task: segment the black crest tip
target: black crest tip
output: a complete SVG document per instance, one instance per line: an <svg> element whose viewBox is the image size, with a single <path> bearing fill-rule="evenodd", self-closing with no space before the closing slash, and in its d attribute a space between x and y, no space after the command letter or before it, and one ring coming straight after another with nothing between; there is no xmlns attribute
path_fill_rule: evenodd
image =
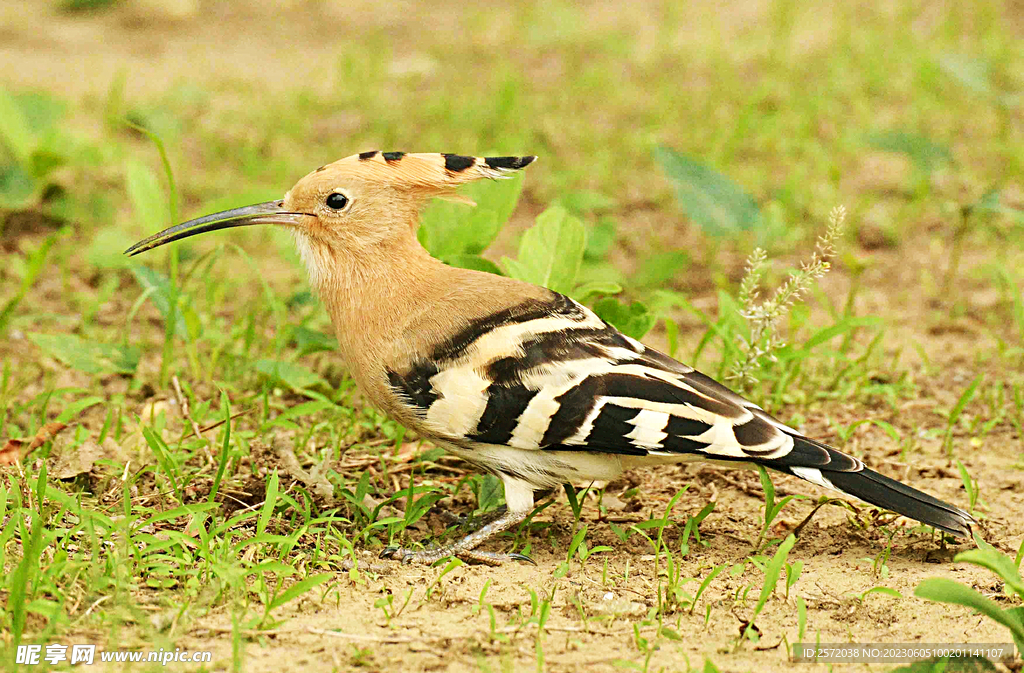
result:
<svg viewBox="0 0 1024 673"><path fill-rule="evenodd" d="M442 154L445 162L445 169L451 172L462 172L475 165L476 161L475 157L453 154Z"/></svg>
<svg viewBox="0 0 1024 673"><path fill-rule="evenodd" d="M514 170L523 169L538 158L534 155L529 156L513 156L487 157L483 160L487 166L493 169Z"/></svg>

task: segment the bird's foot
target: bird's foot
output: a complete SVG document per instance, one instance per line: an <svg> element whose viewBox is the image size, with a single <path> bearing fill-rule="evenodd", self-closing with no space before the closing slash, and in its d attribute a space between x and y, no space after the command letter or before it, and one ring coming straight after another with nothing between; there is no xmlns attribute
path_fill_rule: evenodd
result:
<svg viewBox="0 0 1024 673"><path fill-rule="evenodd" d="M412 563L431 564L443 558L452 556L468 561L496 566L508 561L524 561L535 564L528 556L515 553L506 554L476 550L476 547L491 537L516 525L526 518L528 511L512 511L506 509L495 519L484 525L478 530L449 545L440 547L416 551L393 545L388 547L380 553L380 558L400 561L404 563Z"/></svg>
<svg viewBox="0 0 1024 673"><path fill-rule="evenodd" d="M498 566L511 561L521 561L536 565L530 557L519 553L500 553L480 550L466 549L452 549L457 545L453 545L416 551L395 545L391 545L383 550L379 557L383 559L397 560L405 564L417 563L429 565L441 559L453 556L467 562L484 564L491 566Z"/></svg>

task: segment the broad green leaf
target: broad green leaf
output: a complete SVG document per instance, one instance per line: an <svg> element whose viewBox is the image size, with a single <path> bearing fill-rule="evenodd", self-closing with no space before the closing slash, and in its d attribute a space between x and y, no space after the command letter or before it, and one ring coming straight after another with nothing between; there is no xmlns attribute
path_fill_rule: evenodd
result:
<svg viewBox="0 0 1024 673"><path fill-rule="evenodd" d="M893 598L902 599L903 597L901 593L894 589L882 586L876 586L867 590L860 595L860 597L863 601L868 595L875 594L882 594Z"/></svg>
<svg viewBox="0 0 1024 673"><path fill-rule="evenodd" d="M1011 558L993 549L974 549L957 554L954 560L958 562L965 562L987 568L997 574L1004 582L1006 586L1024 600L1024 583L1015 564Z"/></svg>
<svg viewBox="0 0 1024 673"><path fill-rule="evenodd" d="M293 419L311 415L327 409L332 409L336 406L326 401L318 400L297 404L287 409L272 420L262 426L263 429L283 424Z"/></svg>
<svg viewBox="0 0 1024 673"><path fill-rule="evenodd" d="M668 251L655 253L641 260L638 269L630 280L630 285L636 287L643 288L663 285L678 276L690 263L690 255L684 251Z"/></svg>
<svg viewBox="0 0 1024 673"><path fill-rule="evenodd" d="M11 95L12 99L20 109L26 124L31 133L38 137L56 128L58 124L64 116L67 106L66 102L48 93L36 91L23 91Z"/></svg>
<svg viewBox="0 0 1024 673"><path fill-rule="evenodd" d="M598 192L587 190L580 190L566 193L559 197L555 202L574 214L585 214L610 210L616 207L617 203L614 199Z"/></svg>
<svg viewBox="0 0 1024 673"><path fill-rule="evenodd" d="M722 236L753 229L760 223L761 217L757 203L750 195L728 177L697 161L666 147L657 147L654 151L654 157L669 178L674 182L680 204L688 216L706 233L713 236Z"/></svg>
<svg viewBox="0 0 1024 673"><path fill-rule="evenodd" d="M606 260L599 261L588 261L582 264L577 274L576 280L579 285L583 285L591 283L613 283L618 286L622 286L628 283L626 276L616 265Z"/></svg>
<svg viewBox="0 0 1024 673"><path fill-rule="evenodd" d="M594 306L594 310L599 317L611 324L628 336L639 339L652 329L657 320L657 314L652 312L645 304L635 301L628 306L620 302L613 297L606 297L597 302Z"/></svg>
<svg viewBox="0 0 1024 673"><path fill-rule="evenodd" d="M37 180L19 163L10 163L0 166L0 209L11 210L24 210L36 205L43 190L42 183Z"/></svg>
<svg viewBox="0 0 1024 673"><path fill-rule="evenodd" d="M585 258L594 261L602 259L612 247L617 237L617 221L608 215L598 220L596 224L589 228L587 236L587 243L585 251Z"/></svg>
<svg viewBox="0 0 1024 673"><path fill-rule="evenodd" d="M925 136L898 129L893 129L870 134L867 138L868 145L877 149L890 152L905 154L920 171L927 172L933 170L941 164L952 162L953 158L951 151L947 146L938 144Z"/></svg>
<svg viewBox="0 0 1024 673"><path fill-rule="evenodd" d="M535 224L525 232L520 243L517 259L503 258L502 262L511 277L546 287L556 292L569 293L575 286L586 243L586 234L582 223L563 208L554 206L538 215Z"/></svg>
<svg viewBox="0 0 1024 673"><path fill-rule="evenodd" d="M1009 620L1014 620L1022 626L1022 631L1024 631L1024 606L1017 606L1019 607L1010 608L1005 611ZM1018 657L1024 652L1024 637L1017 635L1015 631L1014 639L1017 649Z"/></svg>
<svg viewBox="0 0 1024 673"><path fill-rule="evenodd" d="M477 204L473 208L457 202L435 199L423 212L418 233L419 240L432 256L443 260L458 255L477 255L485 250L493 241L510 216L520 195L523 183L522 173L517 173L509 178L501 180L471 183L459 191Z"/></svg>
<svg viewBox="0 0 1024 673"><path fill-rule="evenodd" d="M67 162L67 156L59 152L54 151L48 148L45 149L41 148L33 152L29 161L30 173L39 178L43 178Z"/></svg>
<svg viewBox="0 0 1024 673"><path fill-rule="evenodd" d="M6 90L0 87L0 141L23 167L27 167L30 156L36 144L36 140L22 109L17 100Z"/></svg>
<svg viewBox="0 0 1024 673"><path fill-rule="evenodd" d="M86 340L72 334L52 334L30 333L28 337L45 352L71 367L90 374L115 373L129 374L134 373L139 361L140 351L136 348Z"/></svg>
<svg viewBox="0 0 1024 673"><path fill-rule="evenodd" d="M75 402L63 408L57 420L64 423L68 423L75 418L84 410L90 407L104 402L103 398L92 396Z"/></svg>
<svg viewBox="0 0 1024 673"><path fill-rule="evenodd" d="M135 216L147 234L151 234L170 226L170 215L167 198L159 184L156 174L146 165L135 159L128 159L125 170L126 188L134 209Z"/></svg>
<svg viewBox="0 0 1024 673"><path fill-rule="evenodd" d="M1009 610L1003 610L998 603L985 597L974 589L945 578L929 578L922 581L915 590L915 595L919 597L934 601L955 604L977 611L1009 629L1019 648L1024 642L1024 620L1019 613L1015 613Z"/></svg>
<svg viewBox="0 0 1024 673"><path fill-rule="evenodd" d="M255 363L256 370L262 374L295 390L304 390L318 386L327 386L327 382L314 372L302 365L297 363L277 360L261 359Z"/></svg>
<svg viewBox="0 0 1024 673"><path fill-rule="evenodd" d="M586 303L593 297L618 294L622 291L622 287L617 283L609 281L593 281L581 285L576 288L571 295L573 298L582 303Z"/></svg>
<svg viewBox="0 0 1024 673"><path fill-rule="evenodd" d="M486 272L498 275L503 275L499 267L493 262L477 254L455 254L442 258L442 261L452 266Z"/></svg>

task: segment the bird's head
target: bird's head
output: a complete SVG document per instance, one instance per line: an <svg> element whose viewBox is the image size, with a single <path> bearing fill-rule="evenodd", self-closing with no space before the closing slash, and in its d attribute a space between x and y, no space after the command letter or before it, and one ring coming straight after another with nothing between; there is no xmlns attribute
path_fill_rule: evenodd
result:
<svg viewBox="0 0 1024 673"><path fill-rule="evenodd" d="M308 257L341 252L358 253L369 250L385 241L409 236L414 231L419 210L432 197L461 199L454 190L460 185L481 178L501 178L530 164L536 157L474 157L450 154L386 152L373 151L351 156L321 167L299 180L282 199L219 212L173 226L133 245L125 254L134 255L173 241L219 229L260 224L283 225L293 230L308 265L312 260Z"/></svg>

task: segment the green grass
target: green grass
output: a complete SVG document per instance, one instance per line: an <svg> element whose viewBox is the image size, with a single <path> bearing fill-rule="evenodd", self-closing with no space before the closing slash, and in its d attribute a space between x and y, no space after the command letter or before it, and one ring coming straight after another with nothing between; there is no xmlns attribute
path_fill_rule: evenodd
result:
<svg viewBox="0 0 1024 673"><path fill-rule="evenodd" d="M365 149L541 155L520 180L478 187L475 212L451 203L432 206L422 240L443 259L555 285L597 306L603 317L719 377L729 374L749 333L740 296L743 261L757 245L768 251L763 286L777 288L811 251L834 205L846 204L850 223L828 280L779 323L788 343L755 369L747 394L796 427L806 426L858 456L880 461L879 444L896 446L905 463L956 457L972 507L999 508L1002 495L979 475L1021 469L1024 384L1021 185L1024 138L1020 130L1021 44L1000 3L978 3L921 16L916 5L842 4L825 15L782 0L746 27L719 14L654 3L622 16L603 16L569 2L462 9L453 21L465 39L438 40L405 23L403 45L384 24L353 31L317 87L302 81L270 97L257 84L206 77L173 81L158 93L138 94L120 78L94 84L104 94L68 99L58 88L24 92L0 83L0 439L33 436L49 420L73 424L23 465L0 474L0 630L8 633L0 659L12 662L18 642L44 642L88 629L113 643L128 629L146 643L171 643L207 614L229 614L234 628L234 667L244 669L246 633L287 625L288 606L307 596L323 601L380 580L363 555L393 541L430 543L428 508L441 499L464 514L488 512L501 503L493 479L465 472L434 449L411 455L405 430L366 405L334 355L332 328L309 291L289 237L266 229L199 238L130 261L120 254L127 244L179 218L278 197L307 170ZM574 523L531 522L499 543L557 558L520 620L483 590L476 605L492 659L530 622L528 647L540 668L554 652L555 591L582 576L623 588L642 565L632 554L654 554L651 614L629 620L630 663L645 671L690 623L708 625L736 604L751 624L765 610L800 611L801 641L810 610L798 595L800 541L783 556L776 524L806 503L776 496L769 480L763 520L749 519L739 536L754 543L757 561L699 566L717 510L681 510L679 485L633 525L601 523L585 498L543 511ZM376 610L394 629L419 601L438 600L456 569L440 565L418 594L387 591ZM58 480L47 456L98 455L78 473ZM859 535L879 527L874 511L858 505L848 525ZM951 325L976 335L952 344L941 340ZM904 402L925 399L929 410L903 417ZM580 622L605 627L582 599ZM421 70L397 68L411 53L426 64ZM294 455L300 470L284 467L282 454ZM804 558L804 577L821 560Z"/></svg>

